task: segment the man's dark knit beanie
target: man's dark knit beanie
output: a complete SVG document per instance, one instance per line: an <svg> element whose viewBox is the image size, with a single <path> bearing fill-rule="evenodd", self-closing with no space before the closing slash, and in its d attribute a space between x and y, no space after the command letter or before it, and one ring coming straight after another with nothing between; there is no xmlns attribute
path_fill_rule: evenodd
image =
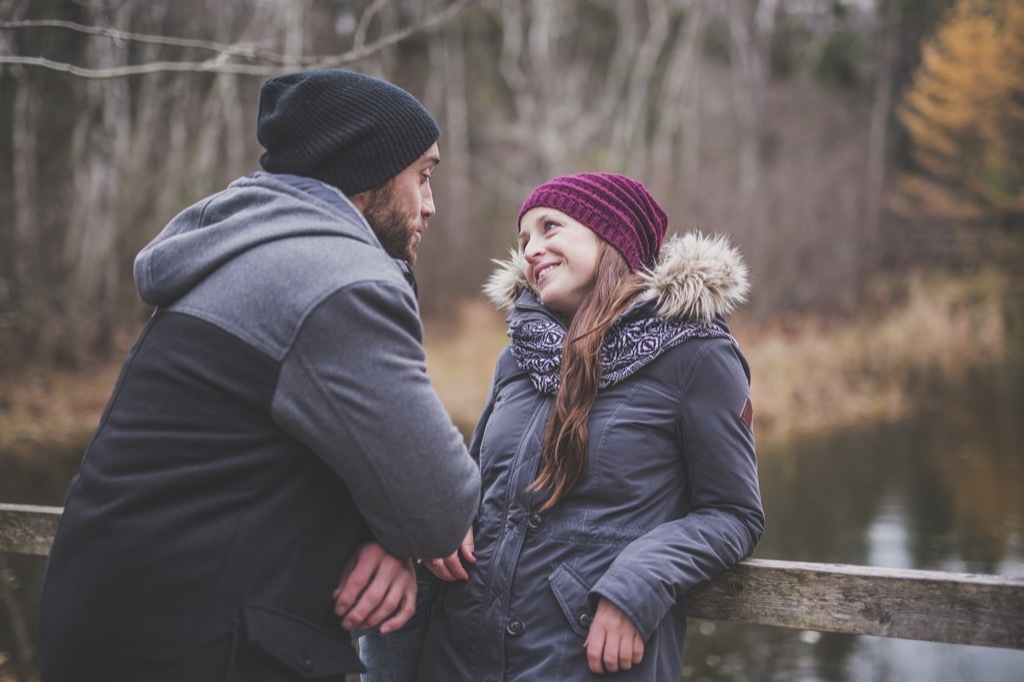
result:
<svg viewBox="0 0 1024 682"><path fill-rule="evenodd" d="M421 156L441 136L436 122L418 100L404 90L388 82L351 71L325 69L284 75L268 79L261 89L257 130L258 140L266 150L259 159L267 172L293 174L314 178L338 188L347 196L382 186Z"/></svg>

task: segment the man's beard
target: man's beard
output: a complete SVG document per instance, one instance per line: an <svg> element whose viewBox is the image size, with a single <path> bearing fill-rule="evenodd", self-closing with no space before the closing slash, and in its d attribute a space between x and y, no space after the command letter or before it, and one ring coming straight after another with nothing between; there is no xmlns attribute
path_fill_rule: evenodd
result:
<svg viewBox="0 0 1024 682"><path fill-rule="evenodd" d="M393 258L403 260L414 266L416 259L416 253L413 247L413 236L417 230L408 218L395 203L392 182L370 192L363 214L387 253Z"/></svg>

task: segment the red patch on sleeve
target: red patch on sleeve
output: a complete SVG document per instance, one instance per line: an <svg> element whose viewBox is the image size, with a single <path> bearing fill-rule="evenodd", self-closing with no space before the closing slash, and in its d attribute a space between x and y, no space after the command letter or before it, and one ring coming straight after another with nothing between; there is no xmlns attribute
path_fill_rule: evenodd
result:
<svg viewBox="0 0 1024 682"><path fill-rule="evenodd" d="M742 422L750 429L752 429L753 417L753 410L752 405L749 399L746 399L743 407L739 416Z"/></svg>

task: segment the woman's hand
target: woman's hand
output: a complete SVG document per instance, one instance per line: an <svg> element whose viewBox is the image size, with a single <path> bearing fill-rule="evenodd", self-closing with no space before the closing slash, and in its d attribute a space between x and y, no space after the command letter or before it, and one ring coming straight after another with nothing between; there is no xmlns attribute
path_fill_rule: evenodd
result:
<svg viewBox="0 0 1024 682"><path fill-rule="evenodd" d="M400 629L414 614L416 602L417 585L412 561L393 555L376 542L368 542L358 548L340 578L338 588L334 591L335 613L342 618L342 626L348 630L380 626L380 632L384 634Z"/></svg>
<svg viewBox="0 0 1024 682"><path fill-rule="evenodd" d="M587 657L590 670L596 674L630 669L632 665L641 663L644 651L644 642L639 632L629 618L617 607L603 597L599 601L589 633L584 645L587 651Z"/></svg>
<svg viewBox="0 0 1024 682"><path fill-rule="evenodd" d="M476 563L473 530L471 526L458 550L448 557L441 559L424 560L423 565L434 575L438 578L445 581L468 580L468 574L460 559L460 555L470 564Z"/></svg>

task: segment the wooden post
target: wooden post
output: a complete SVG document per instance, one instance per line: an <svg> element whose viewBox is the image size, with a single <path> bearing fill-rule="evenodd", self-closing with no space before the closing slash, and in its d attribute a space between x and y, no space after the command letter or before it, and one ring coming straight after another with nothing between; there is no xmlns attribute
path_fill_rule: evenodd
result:
<svg viewBox="0 0 1024 682"><path fill-rule="evenodd" d="M62 511L61 507L7 504L0 503L0 552L6 552L45 556L49 553Z"/></svg>
<svg viewBox="0 0 1024 682"><path fill-rule="evenodd" d="M31 635L23 609L16 593L18 580L13 570L9 567L6 555L0 552L0 602L7 610L13 633L17 654L21 661L29 661L33 659L35 654Z"/></svg>

